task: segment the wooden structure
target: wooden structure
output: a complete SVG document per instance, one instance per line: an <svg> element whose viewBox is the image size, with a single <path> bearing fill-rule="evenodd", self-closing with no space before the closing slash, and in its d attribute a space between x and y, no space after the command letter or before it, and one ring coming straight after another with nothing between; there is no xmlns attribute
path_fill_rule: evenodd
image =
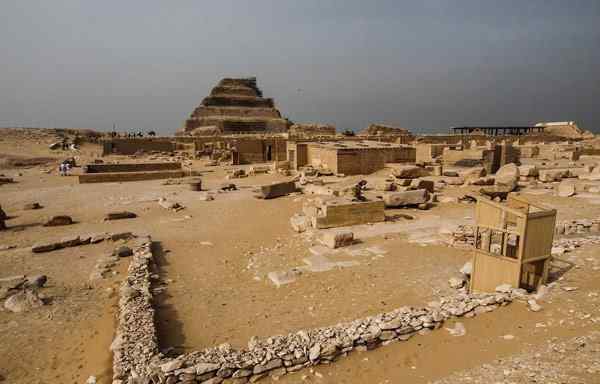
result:
<svg viewBox="0 0 600 384"><path fill-rule="evenodd" d="M473 259L473 268L470 285L470 292L493 292L498 285L509 284L513 287L526 289L530 291L536 290L539 285L545 282L548 272L556 218L556 210L550 210L531 203L518 196L510 194L506 205L497 203L491 200L481 199L477 201L476 212L475 247Z"/></svg>
<svg viewBox="0 0 600 384"><path fill-rule="evenodd" d="M527 134L540 133L544 133L544 126L464 126L462 127L452 127L451 129L454 134L466 135L477 134L481 134L493 136L508 135L513 135L518 136Z"/></svg>

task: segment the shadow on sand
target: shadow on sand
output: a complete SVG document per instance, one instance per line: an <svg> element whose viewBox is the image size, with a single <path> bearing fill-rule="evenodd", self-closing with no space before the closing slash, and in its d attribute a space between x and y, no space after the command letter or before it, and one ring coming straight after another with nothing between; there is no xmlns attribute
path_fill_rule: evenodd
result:
<svg viewBox="0 0 600 384"><path fill-rule="evenodd" d="M156 307L155 318L159 347L163 353L174 356L186 352L189 348L185 346L185 337L183 333L183 325L174 306L169 303L171 296L167 289L154 294L155 300L155 309ZM160 277L160 281L164 281L167 277L163 271L163 267L169 264L167 258L165 257L166 253L160 242L153 242L152 247L156 265L156 272ZM163 285L159 282L153 284L153 288L157 288Z"/></svg>

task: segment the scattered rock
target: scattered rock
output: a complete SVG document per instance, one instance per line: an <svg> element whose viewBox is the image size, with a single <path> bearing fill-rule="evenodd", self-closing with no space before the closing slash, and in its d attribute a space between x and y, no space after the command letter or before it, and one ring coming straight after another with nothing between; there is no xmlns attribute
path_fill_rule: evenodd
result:
<svg viewBox="0 0 600 384"><path fill-rule="evenodd" d="M456 322L453 328L445 328L451 335L457 337L464 336L466 333L466 329L463 324L464 323L458 322Z"/></svg>
<svg viewBox="0 0 600 384"><path fill-rule="evenodd" d="M462 278L451 277L448 282L451 288L455 289L459 289L463 287L465 283L465 280Z"/></svg>
<svg viewBox="0 0 600 384"><path fill-rule="evenodd" d="M237 190L237 188L235 184L231 183L224 183L218 188L222 191L233 191Z"/></svg>
<svg viewBox="0 0 600 384"><path fill-rule="evenodd" d="M69 225L73 224L73 219L69 216L64 215L60 215L58 216L54 216L47 221L44 225L45 226L60 226Z"/></svg>
<svg viewBox="0 0 600 384"><path fill-rule="evenodd" d="M117 220L135 218L138 216L135 213L127 211L121 211L119 212L111 212L107 214L104 220L108 221L113 220Z"/></svg>
<svg viewBox="0 0 600 384"><path fill-rule="evenodd" d="M348 230L330 230L323 233L319 239L321 243L328 247L332 249L338 248L346 246L353 244L354 240L354 235L352 231Z"/></svg>
<svg viewBox="0 0 600 384"><path fill-rule="evenodd" d="M62 238L58 246L58 248L62 248L71 247L77 246L81 244L81 241L80 236L76 235L73 236Z"/></svg>
<svg viewBox="0 0 600 384"><path fill-rule="evenodd" d="M503 293L510 293L512 290L512 286L509 284L504 284L497 286L495 289L496 292Z"/></svg>
<svg viewBox="0 0 600 384"><path fill-rule="evenodd" d="M197 194L197 197L199 201L210 201L214 200L214 196L213 195L208 193L209 192L201 192Z"/></svg>
<svg viewBox="0 0 600 384"><path fill-rule="evenodd" d="M294 214L290 219L290 223L294 231L300 233L305 232L310 226L310 220L307 216L298 214Z"/></svg>
<svg viewBox="0 0 600 384"><path fill-rule="evenodd" d="M34 276L29 276L24 283L24 287L27 288L37 289L41 288L46 284L47 280L47 276L45 275L32 275Z"/></svg>
<svg viewBox="0 0 600 384"><path fill-rule="evenodd" d="M11 296L5 301L4 306L7 310L17 313L26 312L30 310L44 305L42 299L40 298L35 290L27 289L15 294Z"/></svg>
<svg viewBox="0 0 600 384"><path fill-rule="evenodd" d="M90 239L90 243L95 244L101 242L105 240L108 234L102 233L99 234L93 234L89 235Z"/></svg>
<svg viewBox="0 0 600 384"><path fill-rule="evenodd" d="M158 202L160 206L166 209L171 210L177 212L185 208L184 206L177 202L171 201L161 197Z"/></svg>
<svg viewBox="0 0 600 384"><path fill-rule="evenodd" d="M120 257L128 257L133 255L133 251L130 247L124 246L120 246L115 250L113 254Z"/></svg>
<svg viewBox="0 0 600 384"><path fill-rule="evenodd" d="M34 202L32 203L28 203L24 205L23 209L26 210L35 210L43 208L38 202Z"/></svg>
<svg viewBox="0 0 600 384"><path fill-rule="evenodd" d="M49 252L60 248L59 244L55 242L52 242L48 243L37 243L33 245L31 249L33 253L38 253Z"/></svg>
<svg viewBox="0 0 600 384"><path fill-rule="evenodd" d="M541 305L538 304L535 299L531 299L526 303L528 303L528 307L530 311L535 312L541 311L542 309Z"/></svg>
<svg viewBox="0 0 600 384"><path fill-rule="evenodd" d="M122 240L126 240L136 237L130 232L117 232L119 233L114 233L110 235L110 239L113 241Z"/></svg>

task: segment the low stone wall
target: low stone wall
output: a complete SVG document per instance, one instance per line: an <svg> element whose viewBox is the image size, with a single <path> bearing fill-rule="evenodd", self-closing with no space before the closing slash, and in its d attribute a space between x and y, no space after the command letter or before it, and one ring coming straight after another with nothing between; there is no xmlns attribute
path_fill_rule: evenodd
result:
<svg viewBox="0 0 600 384"><path fill-rule="evenodd" d="M113 384L127 383L130 378L143 377L151 375L153 363L158 362L159 356L157 334L154 319L153 296L150 290L150 276L154 263L150 237L140 237L131 262L128 268L127 278L123 281L120 288L119 315L116 336L111 346L114 355L113 360Z"/></svg>
<svg viewBox="0 0 600 384"><path fill-rule="evenodd" d="M154 171L177 170L181 169L181 162L163 162L161 163L131 163L109 164L89 164L85 166L85 172L89 174L92 173L103 173L126 172L145 172Z"/></svg>
<svg viewBox="0 0 600 384"><path fill-rule="evenodd" d="M246 350L235 350L228 344L182 355L175 358L166 358L159 352L150 280L153 267L153 260L150 237L140 239L141 243L135 252L127 276L120 289L119 320L116 337L111 347L114 353L113 369L114 375L113 384L136 383L202 383L209 384L221 383L226 377L241 383L254 382L266 376L276 377L311 366L330 363L354 350L365 351L394 342L407 340L418 334L424 335L433 329L440 328L445 320L454 317L472 317L498 308L511 302L513 293L477 294L462 293L433 302L424 308L403 307L386 313L328 327L300 331L286 335L280 335L261 340L252 337Z"/></svg>
<svg viewBox="0 0 600 384"><path fill-rule="evenodd" d="M114 154L123 155L133 155L139 151L150 152L156 151L161 152L172 152L174 149L174 144L171 138L114 138L103 141L103 156Z"/></svg>
<svg viewBox="0 0 600 384"><path fill-rule="evenodd" d="M181 170L175 170L171 171L162 171L140 172L121 172L101 173L83 174L78 176L79 182L80 184L87 183L116 182L123 182L140 181L157 179L180 178L185 176L185 171Z"/></svg>

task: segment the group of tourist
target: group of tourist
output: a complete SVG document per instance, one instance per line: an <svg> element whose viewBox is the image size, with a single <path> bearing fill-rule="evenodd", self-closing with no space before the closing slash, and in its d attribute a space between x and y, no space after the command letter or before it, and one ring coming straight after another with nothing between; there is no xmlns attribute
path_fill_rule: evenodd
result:
<svg viewBox="0 0 600 384"><path fill-rule="evenodd" d="M140 137L138 138L144 137L144 133L142 131L134 132L123 133L119 133L115 131L111 131L109 135L113 138L121 137L124 138L133 138ZM149 137L153 137L157 135L156 134L155 131L150 131L145 134Z"/></svg>
<svg viewBox="0 0 600 384"><path fill-rule="evenodd" d="M62 176L68 176L71 169L71 165L67 162L62 162L59 166L59 174Z"/></svg>

